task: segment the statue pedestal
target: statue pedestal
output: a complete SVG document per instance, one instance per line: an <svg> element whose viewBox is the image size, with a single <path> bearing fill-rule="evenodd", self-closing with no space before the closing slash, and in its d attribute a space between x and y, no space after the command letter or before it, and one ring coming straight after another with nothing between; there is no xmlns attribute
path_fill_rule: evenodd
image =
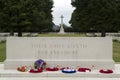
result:
<svg viewBox="0 0 120 80"><path fill-rule="evenodd" d="M59 34L65 34L63 27L64 26L61 26Z"/></svg>

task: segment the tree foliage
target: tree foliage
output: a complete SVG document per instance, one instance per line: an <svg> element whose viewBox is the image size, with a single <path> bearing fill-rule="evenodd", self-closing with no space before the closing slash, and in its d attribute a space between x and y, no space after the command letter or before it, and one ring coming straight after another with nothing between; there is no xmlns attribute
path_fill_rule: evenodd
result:
<svg viewBox="0 0 120 80"><path fill-rule="evenodd" d="M18 36L22 36L22 31L37 31L42 32L43 30L47 30L52 29L52 13L51 15L52 10L51 10L53 6L53 1L51 0L0 0L0 22L1 28L9 31L12 33L15 31L19 32L18 33Z"/></svg>
<svg viewBox="0 0 120 80"><path fill-rule="evenodd" d="M116 31L120 30L119 26L120 26L120 0L75 0L75 1L71 3L75 8L76 6L76 8L73 13L72 16L71 21L70 19L71 26L75 29L79 30L80 31L92 31L90 30L98 31L103 33L102 36L105 36L105 32L108 31Z"/></svg>

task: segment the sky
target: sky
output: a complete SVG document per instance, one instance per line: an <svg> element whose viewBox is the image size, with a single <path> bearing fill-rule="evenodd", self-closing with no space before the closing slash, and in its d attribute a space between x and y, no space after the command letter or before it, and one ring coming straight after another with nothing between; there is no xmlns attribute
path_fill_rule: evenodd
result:
<svg viewBox="0 0 120 80"><path fill-rule="evenodd" d="M71 4L71 0L53 0L54 2L54 8L52 9L53 11L52 15L53 13L53 22L57 25L61 24L61 18L60 18L62 14L64 16L63 21L63 23L69 26L70 25L69 22L70 18L71 20L71 15L74 9Z"/></svg>

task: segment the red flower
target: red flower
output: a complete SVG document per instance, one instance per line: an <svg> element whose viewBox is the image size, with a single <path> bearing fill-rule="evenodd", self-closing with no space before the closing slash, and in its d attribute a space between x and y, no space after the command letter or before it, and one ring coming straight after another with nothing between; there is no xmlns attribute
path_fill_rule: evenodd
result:
<svg viewBox="0 0 120 80"><path fill-rule="evenodd" d="M46 67L46 71L57 71L60 70L56 67L53 67L53 68L48 67L47 69Z"/></svg>
<svg viewBox="0 0 120 80"><path fill-rule="evenodd" d="M39 73L43 71L41 67L40 69L32 69L28 72L33 73Z"/></svg>
<svg viewBox="0 0 120 80"><path fill-rule="evenodd" d="M59 70L67 69L71 69L68 67L64 67Z"/></svg>
<svg viewBox="0 0 120 80"><path fill-rule="evenodd" d="M91 69L87 68L79 68L78 71L80 72L84 72L89 71L90 73Z"/></svg>
<svg viewBox="0 0 120 80"><path fill-rule="evenodd" d="M113 73L113 71L109 69L105 70L102 69L98 72L103 73L107 73L105 74Z"/></svg>
<svg viewBox="0 0 120 80"><path fill-rule="evenodd" d="M22 67L18 67L17 70L22 72L26 72L27 71L25 66L20 66Z"/></svg>

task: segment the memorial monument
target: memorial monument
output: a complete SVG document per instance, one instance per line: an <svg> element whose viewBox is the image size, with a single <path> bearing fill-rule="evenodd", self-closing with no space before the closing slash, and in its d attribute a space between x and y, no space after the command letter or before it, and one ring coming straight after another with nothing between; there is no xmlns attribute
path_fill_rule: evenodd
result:
<svg viewBox="0 0 120 80"><path fill-rule="evenodd" d="M63 20L64 16L62 14L60 18L61 18L61 21L60 30L59 34L65 34L63 27Z"/></svg>
<svg viewBox="0 0 120 80"><path fill-rule="evenodd" d="M46 62L48 66L54 66L58 65L64 67L68 66L76 68L79 66L81 67L85 67L92 68L94 65L94 69L114 69L114 62L112 58L112 40L111 38L93 37L21 37L23 38L15 37L10 37L8 38L7 39L7 52L6 56L7 56L5 63L5 69L16 69L16 67L23 65L29 65L33 66L34 61L38 59L44 59Z"/></svg>

